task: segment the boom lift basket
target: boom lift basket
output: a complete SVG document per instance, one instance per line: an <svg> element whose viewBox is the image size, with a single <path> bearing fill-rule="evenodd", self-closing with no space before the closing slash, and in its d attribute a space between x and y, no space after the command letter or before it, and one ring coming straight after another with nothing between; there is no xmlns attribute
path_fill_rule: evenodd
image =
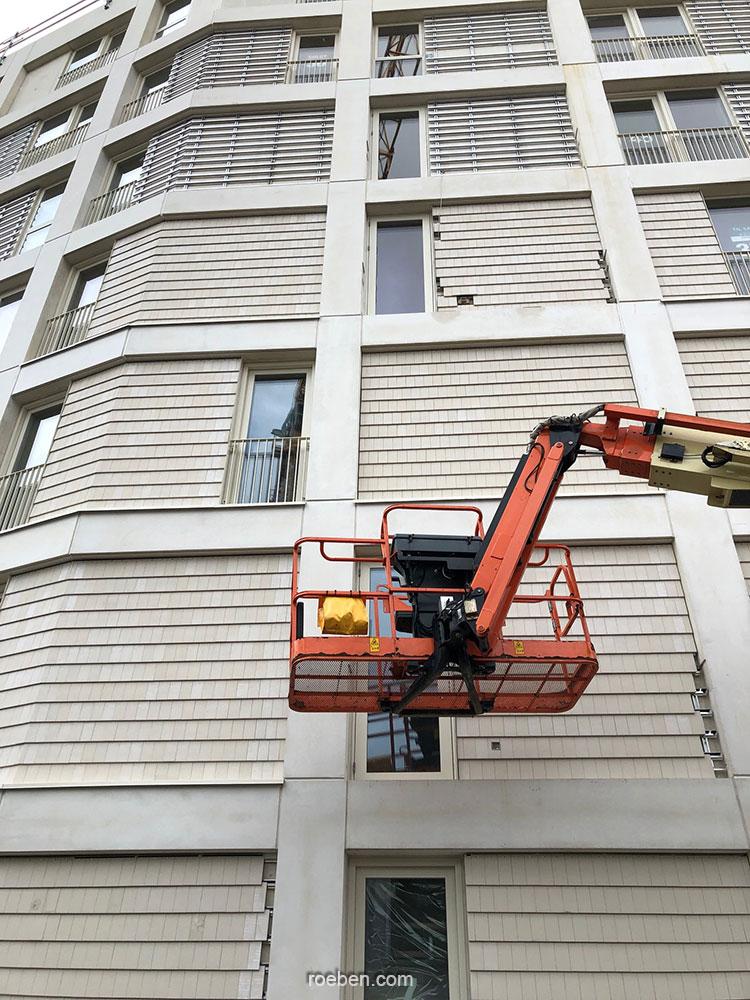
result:
<svg viewBox="0 0 750 1000"><path fill-rule="evenodd" d="M392 563L394 536L389 533L388 516L393 509L467 511L477 516L473 539L483 538L482 513L477 507L419 504L401 504L388 507L383 516L380 539L303 538L294 545L292 574L290 676L289 704L293 710L313 712L376 712L396 710L435 650L435 640L397 631L414 610L420 594L440 594L440 600L462 594L463 590L408 586L398 581ZM535 546L532 560L514 599L503 633L492 641L488 650L470 648L473 682L483 713L555 713L571 709L597 671L597 660L584 615L582 601L567 548L556 543ZM300 589L299 581L303 552L316 549L318 559L383 568L386 583L373 590L327 591ZM406 714L450 715L477 714L463 675L458 668L445 670L404 708ZM364 602L368 612L368 634L319 634L318 611L328 597ZM472 542L471 537L456 542Z"/></svg>

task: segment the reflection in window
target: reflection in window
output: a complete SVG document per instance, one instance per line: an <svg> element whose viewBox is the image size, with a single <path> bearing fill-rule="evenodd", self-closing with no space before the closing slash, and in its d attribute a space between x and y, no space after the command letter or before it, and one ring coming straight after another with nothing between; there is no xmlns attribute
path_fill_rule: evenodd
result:
<svg viewBox="0 0 750 1000"><path fill-rule="evenodd" d="M687 91L667 92L666 96L672 116L678 129L720 128L729 126L731 122L720 96L716 90L705 90L703 91Z"/></svg>
<svg viewBox="0 0 750 1000"><path fill-rule="evenodd" d="M380 113L378 124L378 175L380 179L394 178L417 177L421 175L419 120L418 112Z"/></svg>
<svg viewBox="0 0 750 1000"><path fill-rule="evenodd" d="M238 491L236 502L240 504L290 502L299 499L298 493L301 482L300 470L304 452L304 443L301 438L305 395L305 375L255 377L246 438L241 444L242 449Z"/></svg>
<svg viewBox="0 0 750 1000"><path fill-rule="evenodd" d="M665 7L663 8L638 8L637 13L646 37L673 36L690 34L677 7Z"/></svg>
<svg viewBox="0 0 750 1000"><path fill-rule="evenodd" d="M421 73L421 66L418 25L405 25L379 28L377 42L376 76L383 78L413 76Z"/></svg>
<svg viewBox="0 0 750 1000"><path fill-rule="evenodd" d="M623 15L611 15L593 16L588 18L588 22L592 39L596 40L617 39L628 39L629 33Z"/></svg>
<svg viewBox="0 0 750 1000"><path fill-rule="evenodd" d="M41 198L22 245L22 252L39 246L44 243L52 225L64 191L64 185L60 185L45 192Z"/></svg>
<svg viewBox="0 0 750 1000"><path fill-rule="evenodd" d="M157 38L162 37L182 25L187 19L190 4L190 0L174 0L176 1L167 5L159 28L156 35Z"/></svg>
<svg viewBox="0 0 750 1000"><path fill-rule="evenodd" d="M74 52L68 65L66 72L79 68L96 59L99 54L101 46L101 39L80 48Z"/></svg>
<svg viewBox="0 0 750 1000"><path fill-rule="evenodd" d="M370 984L364 987L364 1000L395 1000L402 997L409 997L415 1000L450 1000L449 983L446 884L444 878L422 877L366 877L365 883L364 972L369 975ZM411 976L415 982L410 986L397 989L374 985L378 976Z"/></svg>
<svg viewBox="0 0 750 1000"><path fill-rule="evenodd" d="M383 222L377 223L375 312L381 314L424 312L425 307L424 256L422 221Z"/></svg>
<svg viewBox="0 0 750 1000"><path fill-rule="evenodd" d="M19 450L14 467L14 471L29 469L43 464L48 457L61 412L61 404L51 409L33 414L30 419Z"/></svg>
<svg viewBox="0 0 750 1000"><path fill-rule="evenodd" d="M71 111L66 111L43 122L40 129L34 144L36 148L64 134L68 129Z"/></svg>
<svg viewBox="0 0 750 1000"><path fill-rule="evenodd" d="M707 206L712 223L729 268L738 295L750 295L750 203L720 203Z"/></svg>
<svg viewBox="0 0 750 1000"><path fill-rule="evenodd" d="M77 280L71 305L71 309L80 308L94 303L97 299L103 280L106 268L106 261L81 272Z"/></svg>
<svg viewBox="0 0 750 1000"><path fill-rule="evenodd" d="M440 773L441 767L439 721L438 717L422 716L397 716L388 712L367 714L367 773L406 773L417 772ZM369 590L374 591L385 584L385 571L383 567L370 568ZM390 635L390 619L379 602L378 607L378 629L380 636ZM370 602L370 634L375 635L374 606ZM398 635L411 635L407 631Z"/></svg>

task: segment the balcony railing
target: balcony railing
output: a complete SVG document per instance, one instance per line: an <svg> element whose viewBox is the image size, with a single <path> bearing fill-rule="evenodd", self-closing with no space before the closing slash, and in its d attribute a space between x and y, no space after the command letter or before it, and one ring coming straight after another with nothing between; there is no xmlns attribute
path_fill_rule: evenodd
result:
<svg viewBox="0 0 750 1000"><path fill-rule="evenodd" d="M19 169L25 168L75 146L81 143L85 137L89 123L86 122L76 128L55 138L36 146L32 146L23 156L19 165Z"/></svg>
<svg viewBox="0 0 750 1000"><path fill-rule="evenodd" d="M86 220L87 225L110 216L129 207L137 201L136 196L140 181L136 180L128 184L115 188L92 200Z"/></svg>
<svg viewBox="0 0 750 1000"><path fill-rule="evenodd" d="M643 37L594 39L593 44L598 61L603 62L635 61L639 60L694 57L705 55L705 51L698 37L690 34Z"/></svg>
<svg viewBox="0 0 750 1000"><path fill-rule="evenodd" d="M85 339L90 325L96 303L93 302L51 318L46 325L45 332L35 357L41 357L63 349L78 343Z"/></svg>
<svg viewBox="0 0 750 1000"><path fill-rule="evenodd" d="M77 67L62 73L56 85L56 90L71 83L90 73L107 65L114 60L118 51L117 47L112 49Z"/></svg>
<svg viewBox="0 0 750 1000"><path fill-rule="evenodd" d="M287 62L286 83L305 84L334 81L336 79L338 63L338 59L303 59Z"/></svg>
<svg viewBox="0 0 750 1000"><path fill-rule="evenodd" d="M295 502L303 500L309 445L309 439L304 437L243 438L230 441L228 455L223 502L230 504L263 504Z"/></svg>
<svg viewBox="0 0 750 1000"><path fill-rule="evenodd" d="M137 99L130 102L124 106L120 119L120 123L130 120L159 106L163 103L165 91L167 87L167 83L163 84Z"/></svg>
<svg viewBox="0 0 750 1000"><path fill-rule="evenodd" d="M724 256L728 266L738 295L743 296L750 296L750 251L726 251Z"/></svg>
<svg viewBox="0 0 750 1000"><path fill-rule="evenodd" d="M39 483L45 466L43 464L8 474L0 479L0 531L5 531L19 526L27 522L33 505Z"/></svg>
<svg viewBox="0 0 750 1000"><path fill-rule="evenodd" d="M750 149L742 131L734 126L653 132L621 133L619 137L627 162L632 165L717 160L744 158L750 156Z"/></svg>

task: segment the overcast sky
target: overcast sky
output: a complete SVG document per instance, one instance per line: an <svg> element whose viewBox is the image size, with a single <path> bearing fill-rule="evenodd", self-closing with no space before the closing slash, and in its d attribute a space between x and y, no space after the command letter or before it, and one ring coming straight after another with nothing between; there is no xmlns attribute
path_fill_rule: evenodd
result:
<svg viewBox="0 0 750 1000"><path fill-rule="evenodd" d="M15 0L0 0L0 41L4 40L16 32L40 23L52 15L74 6L74 0L23 0L19 2Z"/></svg>

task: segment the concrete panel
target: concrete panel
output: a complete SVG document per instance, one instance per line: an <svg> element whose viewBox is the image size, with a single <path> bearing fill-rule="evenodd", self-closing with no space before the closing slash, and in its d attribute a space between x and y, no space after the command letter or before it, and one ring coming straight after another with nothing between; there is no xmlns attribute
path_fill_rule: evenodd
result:
<svg viewBox="0 0 750 1000"><path fill-rule="evenodd" d="M624 850L655 851L747 850L748 838L730 781L702 780L578 781L464 781L456 783L435 780L409 783L353 781L348 788L346 849L354 851L403 850L418 847L423 850L525 850L531 845L540 850Z"/></svg>
<svg viewBox="0 0 750 1000"><path fill-rule="evenodd" d="M47 853L271 850L275 849L280 788L267 786L160 788L87 788L8 790L0 792L0 852L15 854Z"/></svg>

